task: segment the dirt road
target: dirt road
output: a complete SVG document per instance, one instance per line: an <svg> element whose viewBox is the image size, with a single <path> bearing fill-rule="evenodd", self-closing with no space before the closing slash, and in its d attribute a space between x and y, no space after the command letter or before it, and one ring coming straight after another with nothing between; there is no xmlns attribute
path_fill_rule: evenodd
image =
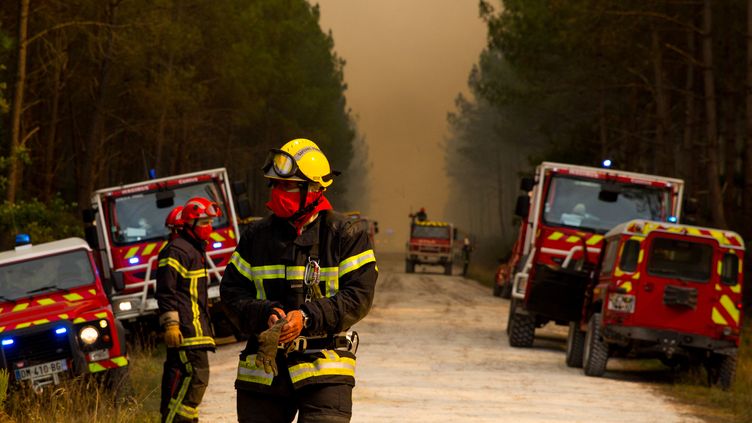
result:
<svg viewBox="0 0 752 423"><path fill-rule="evenodd" d="M550 326L537 331L534 349L509 348L505 332L509 301L491 296L490 288L458 276L439 275L441 268L425 269L436 273L405 274L399 256L379 256L380 273L375 304L369 315L355 327L361 338L357 364L353 422L602 422L699 422L682 406L670 402L647 383L651 376L638 372L624 372L619 362L609 363L609 370L603 378L585 377L581 370L568 368L564 362L565 328ZM202 421L214 422L235 421L235 393L233 387L240 344L231 344L219 348L216 354L211 355L211 381L201 408Z"/></svg>

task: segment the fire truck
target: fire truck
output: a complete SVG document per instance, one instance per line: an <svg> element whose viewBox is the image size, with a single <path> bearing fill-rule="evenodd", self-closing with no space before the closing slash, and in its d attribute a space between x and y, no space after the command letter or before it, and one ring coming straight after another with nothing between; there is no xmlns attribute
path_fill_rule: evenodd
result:
<svg viewBox="0 0 752 423"><path fill-rule="evenodd" d="M454 247L453 242L456 238L456 231L454 227L451 223L436 221L423 221L417 220L411 223L410 236L406 246L406 273L415 273L415 265L438 265L444 267L444 274L451 275L454 255Z"/></svg>
<svg viewBox="0 0 752 423"><path fill-rule="evenodd" d="M219 283L239 238L238 220L250 218L250 209L243 183L233 183L234 193L225 168L147 180L141 182L101 189L93 193L90 209L84 212L86 238L94 248L109 289L113 292L112 301L116 318L131 323L154 323L158 307L155 297L157 260L159 252L167 243L169 232L164 224L166 216L175 205L182 205L190 198L200 196L216 202L222 210L222 215L213 222L213 231L207 247L207 268L211 281L208 292L211 305L212 318L217 336L229 336L228 330L236 329L228 321L219 300ZM234 201L233 194L241 201Z"/></svg>
<svg viewBox="0 0 752 423"><path fill-rule="evenodd" d="M362 215L360 211L346 211L348 212L343 212L343 214L353 220L363 220L367 223L368 231L368 235L375 249L376 243L375 235L379 233L378 222Z"/></svg>
<svg viewBox="0 0 752 423"><path fill-rule="evenodd" d="M17 247L13 250L0 253L0 366L8 371L12 380L19 382L29 382L37 391L47 385L56 384L69 375L96 374L106 375L110 381L123 381L127 371L128 362L123 327L116 319L96 267L92 250L82 238L70 238L31 246L29 235L19 235L16 239Z"/></svg>
<svg viewBox="0 0 752 423"><path fill-rule="evenodd" d="M581 318L569 328L566 362L569 367L582 367L587 376L603 376L609 358L656 358L672 367L686 367L690 364L705 364L710 381L727 390L733 383L742 322L742 294L744 243L741 236L731 231L645 220L633 220L617 226L605 235L603 251L594 277L586 292Z"/></svg>
<svg viewBox="0 0 752 423"><path fill-rule="evenodd" d="M516 347L529 347L533 344L535 330L552 321L562 326L579 320L586 286L599 255L604 234L618 224L637 218L666 222L676 222L680 216L684 184L682 180L638 173L549 162L543 162L536 169L534 178L522 178L520 188L527 193L518 198L515 213L522 218L520 229L510 262L512 285L511 301L507 329L510 345Z"/></svg>

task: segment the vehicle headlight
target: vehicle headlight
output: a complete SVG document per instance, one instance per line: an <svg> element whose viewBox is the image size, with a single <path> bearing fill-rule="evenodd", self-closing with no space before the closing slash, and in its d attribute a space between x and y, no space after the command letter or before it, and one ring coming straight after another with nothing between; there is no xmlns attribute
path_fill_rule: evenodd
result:
<svg viewBox="0 0 752 423"><path fill-rule="evenodd" d="M97 341L99 337L99 332L94 326L88 325L80 329L79 336L83 343L87 345L90 345Z"/></svg>
<svg viewBox="0 0 752 423"><path fill-rule="evenodd" d="M128 312L138 308L139 304L139 300L124 300L117 303L117 311L120 312Z"/></svg>

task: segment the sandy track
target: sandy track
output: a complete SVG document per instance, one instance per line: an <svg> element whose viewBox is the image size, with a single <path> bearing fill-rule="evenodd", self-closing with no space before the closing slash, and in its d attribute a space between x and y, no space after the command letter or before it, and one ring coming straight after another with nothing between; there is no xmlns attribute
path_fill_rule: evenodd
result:
<svg viewBox="0 0 752 423"><path fill-rule="evenodd" d="M467 279L433 273L403 274L403 263L398 258L379 257L380 274L375 304L370 314L355 327L361 338L357 367L357 383L354 393L354 422L639 422L700 422L685 409L661 396L647 381L651 375L622 371L619 362L609 363L609 370L603 378L585 377L581 370L566 367L563 353L566 329L550 326L537 331L534 349L509 348L505 332L509 302L492 296L489 288ZM211 354L211 380L201 408L202 422L236 421L234 382L240 343L220 347L216 354Z"/></svg>

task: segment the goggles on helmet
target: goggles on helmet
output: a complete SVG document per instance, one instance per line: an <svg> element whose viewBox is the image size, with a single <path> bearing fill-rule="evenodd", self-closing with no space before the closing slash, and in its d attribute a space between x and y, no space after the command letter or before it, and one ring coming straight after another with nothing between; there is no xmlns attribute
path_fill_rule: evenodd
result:
<svg viewBox="0 0 752 423"><path fill-rule="evenodd" d="M268 174L271 169L275 175L268 175L285 179L297 177L305 181L311 181L300 170L296 161L292 155L282 150L276 149L271 149L265 165L263 168L264 172Z"/></svg>

